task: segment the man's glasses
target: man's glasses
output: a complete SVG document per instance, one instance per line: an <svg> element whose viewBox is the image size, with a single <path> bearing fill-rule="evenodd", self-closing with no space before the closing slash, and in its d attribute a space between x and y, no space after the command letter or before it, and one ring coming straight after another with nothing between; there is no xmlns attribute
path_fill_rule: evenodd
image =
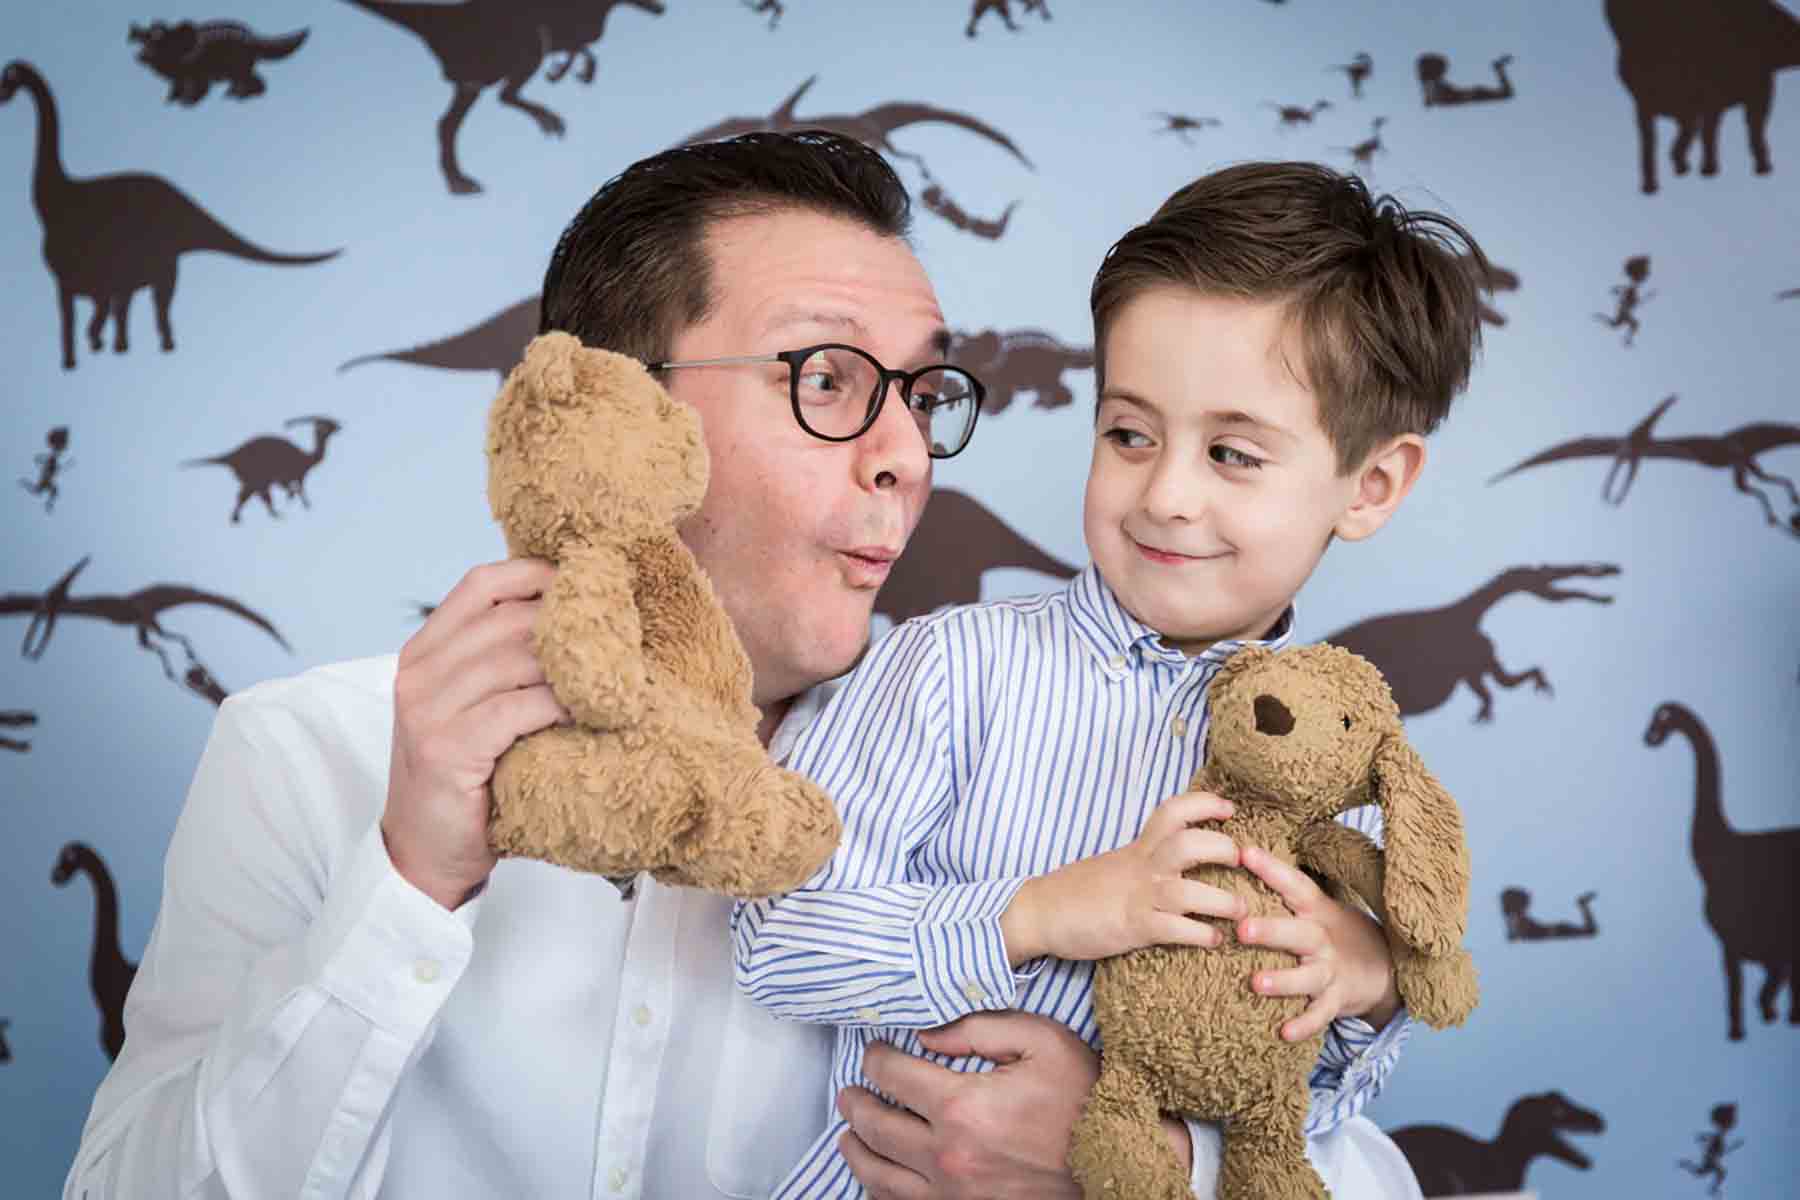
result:
<svg viewBox="0 0 1800 1200"><path fill-rule="evenodd" d="M693 367L782 362L789 368L789 390L794 417L806 432L825 441L842 442L857 438L871 428L879 414L890 383L899 383L901 399L913 416L932 459L952 458L970 442L986 389L971 373L943 363L909 371L888 370L866 352L848 344L830 343L770 354L647 364L649 371L664 371Z"/></svg>

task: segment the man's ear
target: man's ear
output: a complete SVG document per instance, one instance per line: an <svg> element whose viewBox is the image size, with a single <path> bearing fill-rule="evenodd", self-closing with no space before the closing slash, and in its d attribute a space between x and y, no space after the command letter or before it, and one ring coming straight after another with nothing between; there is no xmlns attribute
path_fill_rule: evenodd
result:
<svg viewBox="0 0 1800 1200"><path fill-rule="evenodd" d="M1416 434L1406 433L1397 436L1371 453L1357 473L1354 495L1332 530L1337 536L1349 541L1361 540L1372 535L1388 521L1419 477L1425 464L1426 448L1423 438Z"/></svg>

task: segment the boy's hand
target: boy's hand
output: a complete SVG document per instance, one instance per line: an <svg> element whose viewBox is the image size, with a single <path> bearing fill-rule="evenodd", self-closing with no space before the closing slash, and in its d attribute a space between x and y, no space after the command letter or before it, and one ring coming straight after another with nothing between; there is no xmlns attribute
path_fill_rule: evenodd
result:
<svg viewBox="0 0 1800 1200"><path fill-rule="evenodd" d="M1313 999L1305 1012L1282 1025L1281 1036L1291 1043L1317 1034L1339 1015L1361 1016L1380 1030L1397 1013L1399 1002L1388 945L1379 925L1363 911L1339 903L1323 892L1311 877L1260 847L1246 847L1242 855L1242 865L1278 893L1294 916L1288 917L1256 917L1240 921L1237 933L1241 942L1294 953L1301 961L1289 969L1257 971L1249 982L1256 994L1270 996L1308 996Z"/></svg>
<svg viewBox="0 0 1800 1200"><path fill-rule="evenodd" d="M1189 792L1169 798L1152 814L1137 839L1121 848L1072 863L1022 885L1001 919L1001 932L1013 967L1045 955L1071 960L1096 960L1154 944L1217 946L1221 936L1196 914L1236 920L1247 914L1242 901L1224 890L1183 878L1185 870L1206 863L1237 867L1240 861L1236 844L1217 830L1192 828L1195 824L1228 818L1234 810L1228 802L1211 793Z"/></svg>

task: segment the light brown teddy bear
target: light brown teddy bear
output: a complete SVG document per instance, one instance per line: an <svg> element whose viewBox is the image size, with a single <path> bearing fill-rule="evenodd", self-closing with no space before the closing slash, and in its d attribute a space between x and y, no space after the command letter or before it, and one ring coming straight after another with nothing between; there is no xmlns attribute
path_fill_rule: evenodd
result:
<svg viewBox="0 0 1800 1200"><path fill-rule="evenodd" d="M1248 647L1227 661L1211 685L1207 760L1190 785L1231 800L1235 815L1216 826L1241 846L1257 845L1356 891L1382 921L1393 953L1397 987L1412 1014L1436 1027L1461 1023L1476 1004L1474 965L1461 946L1467 915L1470 866L1459 810L1405 739L1397 706L1377 668L1349 651L1322 643L1279 651ZM1303 1129L1310 1102L1308 1079L1324 1036L1284 1043L1279 1027L1305 1010L1307 997L1257 997L1247 985L1255 971L1294 965L1288 953L1239 944L1231 921L1207 918L1225 937L1220 949L1153 946L1097 963L1094 1002L1103 1050L1101 1072L1072 1136L1070 1163L1089 1200L1180 1200L1191 1195L1187 1179L1157 1123L1163 1111L1222 1122L1224 1146L1218 1200L1316 1200L1329 1195L1306 1156ZM1279 896L1246 871L1206 864L1186 876L1242 896L1252 916L1287 914ZM1383 806L1386 855L1366 837L1332 818L1368 802Z"/></svg>
<svg viewBox="0 0 1800 1200"><path fill-rule="evenodd" d="M516 742L495 765L489 835L494 851L616 877L648 869L659 880L749 898L797 887L829 858L841 833L834 805L821 788L772 762L758 739L749 660L711 584L675 530L677 522L697 509L706 491L709 464L697 412L673 400L637 360L588 347L564 332L536 337L493 404L487 429L488 498L511 555L545 558L558 567L533 631L533 646L553 692L575 723L549 727Z"/></svg>

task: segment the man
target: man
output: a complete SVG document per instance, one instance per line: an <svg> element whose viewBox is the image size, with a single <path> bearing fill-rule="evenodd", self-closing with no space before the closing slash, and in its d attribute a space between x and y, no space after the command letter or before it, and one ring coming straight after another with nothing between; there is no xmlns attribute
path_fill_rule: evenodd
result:
<svg viewBox="0 0 1800 1200"><path fill-rule="evenodd" d="M824 1123L830 1030L771 1020L732 988L727 899L643 880L626 886L520 859L495 863L485 838L493 762L517 738L565 718L528 646L548 565L518 560L472 569L396 656L332 665L248 689L223 704L169 848L162 906L126 1009L127 1043L99 1092L64 1192L68 1200L121 1196L764 1196ZM545 278L541 325L648 361L690 365L832 343L851 343L887 367L909 372L941 360L949 336L928 279L904 240L908 200L894 172L871 150L830 134L753 136L656 155L603 187L564 232ZM828 441L797 421L789 365L776 359L666 371L670 393L699 409L713 466L707 500L681 532L710 576L752 660L763 738L778 759L864 647L875 594L917 522L931 484L928 445L901 384L877 391L860 435ZM877 1196L1075 1195L1064 1165L1068 1128L1094 1074L1093 1055L1064 1028L1031 1017L996 1014L959 1026L972 1051L1008 1064L988 1076L957 1076L919 1060L871 1062L870 1079L907 1108L846 1092L858 1174ZM1345 909L1345 945L1381 946Z"/></svg>

